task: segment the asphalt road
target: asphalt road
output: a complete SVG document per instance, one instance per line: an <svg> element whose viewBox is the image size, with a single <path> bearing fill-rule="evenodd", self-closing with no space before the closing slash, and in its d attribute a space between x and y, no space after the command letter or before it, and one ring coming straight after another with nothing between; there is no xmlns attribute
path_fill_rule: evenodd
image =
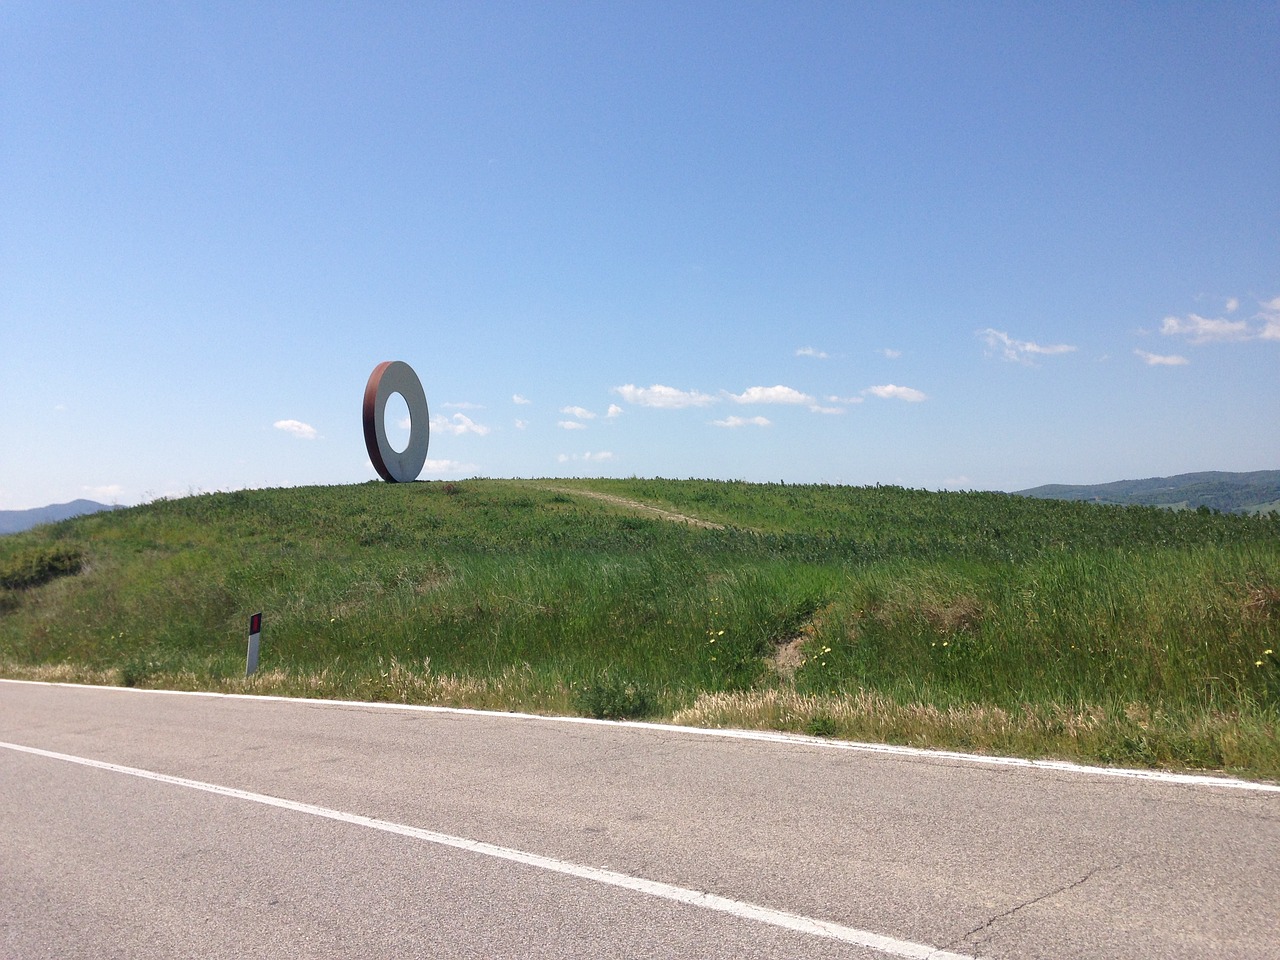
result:
<svg viewBox="0 0 1280 960"><path fill-rule="evenodd" d="M1204 781L1152 780L1071 769L989 764L938 754L866 751L802 738L753 739L651 726L562 721L504 715L0 682L0 957L486 957L873 958L938 955L1067 958L1280 957L1280 792Z"/></svg>

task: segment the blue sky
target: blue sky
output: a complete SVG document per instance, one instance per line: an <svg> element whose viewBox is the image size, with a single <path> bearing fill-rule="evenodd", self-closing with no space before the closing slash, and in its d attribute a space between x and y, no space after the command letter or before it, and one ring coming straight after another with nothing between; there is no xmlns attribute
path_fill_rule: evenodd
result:
<svg viewBox="0 0 1280 960"><path fill-rule="evenodd" d="M427 478L481 476L666 476L1008 490L1189 472L1280 468L1280 4L723 3L5 3L0 8L0 509L87 497L124 503L205 490L373 480L357 412L368 374L383 360L407 361L423 380L432 420Z"/></svg>

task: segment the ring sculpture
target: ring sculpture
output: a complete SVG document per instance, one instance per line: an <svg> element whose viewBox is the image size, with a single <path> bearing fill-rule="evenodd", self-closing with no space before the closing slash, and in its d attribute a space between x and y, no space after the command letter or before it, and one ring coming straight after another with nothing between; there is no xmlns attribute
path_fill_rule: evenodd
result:
<svg viewBox="0 0 1280 960"><path fill-rule="evenodd" d="M427 403L421 382L411 367L402 361L386 361L375 367L366 385L363 401L363 426L365 442L370 459L377 473L387 482L412 482L417 478L425 463L429 444L429 424ZM385 411L388 398L397 393L403 397L408 407L410 418L410 438L407 446L401 453L394 450L386 436Z"/></svg>

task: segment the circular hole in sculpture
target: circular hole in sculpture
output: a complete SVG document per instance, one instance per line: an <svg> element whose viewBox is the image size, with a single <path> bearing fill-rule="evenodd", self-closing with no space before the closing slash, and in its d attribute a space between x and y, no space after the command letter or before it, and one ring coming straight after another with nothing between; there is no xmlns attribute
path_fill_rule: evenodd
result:
<svg viewBox="0 0 1280 960"><path fill-rule="evenodd" d="M387 442L395 453L400 454L408 448L411 436L411 416L407 402L401 393L396 392L387 397L384 415L384 429Z"/></svg>

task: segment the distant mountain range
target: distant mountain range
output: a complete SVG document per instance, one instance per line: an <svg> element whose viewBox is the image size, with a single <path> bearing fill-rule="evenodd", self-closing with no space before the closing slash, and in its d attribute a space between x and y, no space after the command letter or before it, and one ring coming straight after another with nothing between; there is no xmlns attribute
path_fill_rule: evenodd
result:
<svg viewBox="0 0 1280 960"><path fill-rule="evenodd" d="M77 516L117 508L116 506L108 505L85 499L78 499L68 503L51 505L23 510L0 510L0 535L20 532L41 524L51 523Z"/></svg>
<svg viewBox="0 0 1280 960"><path fill-rule="evenodd" d="M1195 509L1202 506L1228 513L1264 513L1274 510L1280 513L1280 470L1236 473L1226 472L1200 472L1169 477L1119 481L1093 485L1046 485L1017 492L1018 495L1044 499L1080 500L1109 504L1154 506L1175 509Z"/></svg>

